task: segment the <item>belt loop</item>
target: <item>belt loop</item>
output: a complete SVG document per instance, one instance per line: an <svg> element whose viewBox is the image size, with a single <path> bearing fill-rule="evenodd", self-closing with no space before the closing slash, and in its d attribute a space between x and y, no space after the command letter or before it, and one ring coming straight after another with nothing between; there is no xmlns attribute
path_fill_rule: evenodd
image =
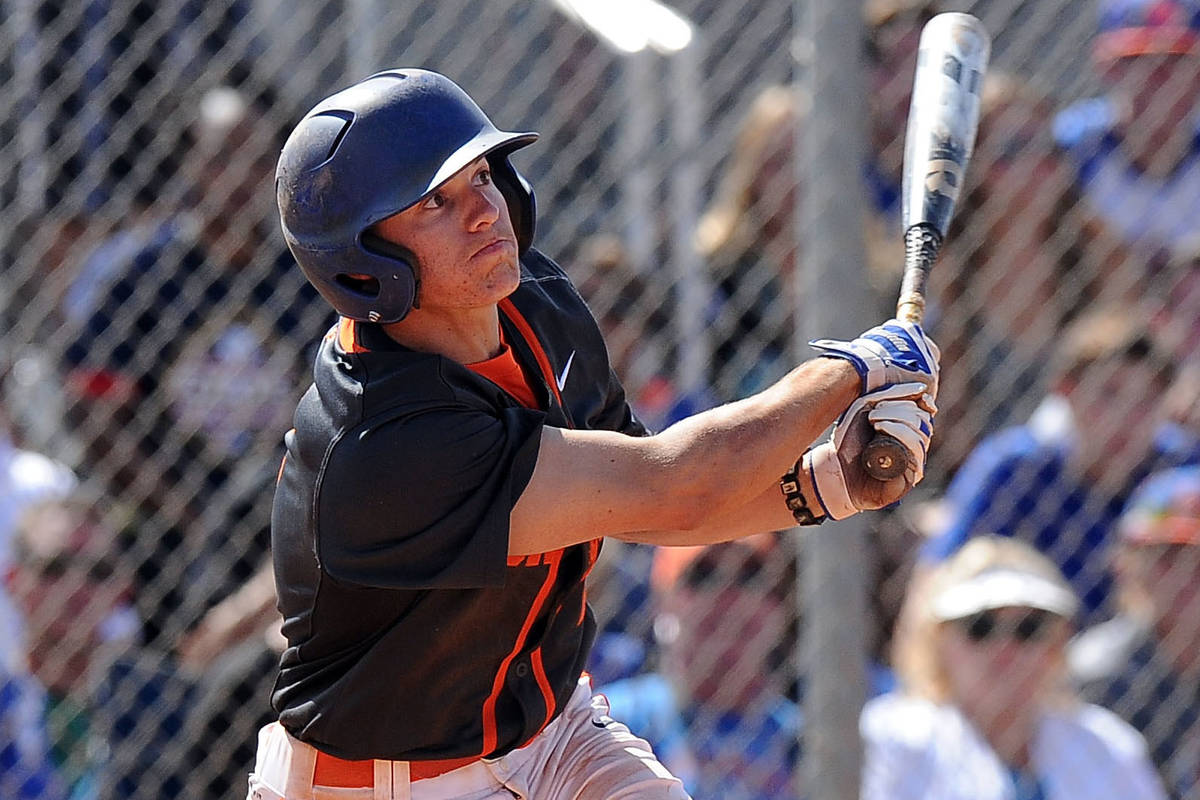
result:
<svg viewBox="0 0 1200 800"><path fill-rule="evenodd" d="M376 759L373 764L374 782L373 800L394 800L391 761Z"/></svg>
<svg viewBox="0 0 1200 800"><path fill-rule="evenodd" d="M410 762L400 761L392 761L392 765L393 793L392 797L396 800L411 800L412 796L412 786L410 766Z"/></svg>
<svg viewBox="0 0 1200 800"><path fill-rule="evenodd" d="M279 722L275 722L277 735L273 737L277 746L287 752L284 761L287 765L284 792L287 798L295 797L299 800L309 800L313 795L313 782L316 759L316 749L291 736Z"/></svg>

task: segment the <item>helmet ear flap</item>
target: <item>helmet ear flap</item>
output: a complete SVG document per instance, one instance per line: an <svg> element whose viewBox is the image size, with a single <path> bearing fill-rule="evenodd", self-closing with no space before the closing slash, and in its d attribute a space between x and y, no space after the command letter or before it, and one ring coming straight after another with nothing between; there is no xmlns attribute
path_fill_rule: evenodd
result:
<svg viewBox="0 0 1200 800"><path fill-rule="evenodd" d="M420 279L416 254L408 248L384 238L370 230L363 232L360 238L363 248L370 253L390 259L403 274L408 277L412 287L411 294L411 308L419 308L420 298ZM377 297L382 292L383 288L377 279L372 278Z"/></svg>

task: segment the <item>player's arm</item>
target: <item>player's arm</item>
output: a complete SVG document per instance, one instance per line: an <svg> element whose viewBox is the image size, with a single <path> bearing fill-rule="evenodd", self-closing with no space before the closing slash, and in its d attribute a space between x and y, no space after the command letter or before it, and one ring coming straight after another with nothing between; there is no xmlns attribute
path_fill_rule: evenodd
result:
<svg viewBox="0 0 1200 800"><path fill-rule="evenodd" d="M647 530L613 534L613 537L626 541L671 546L734 540L751 534L788 529L797 525L784 503L778 479L773 484L745 505L706 518L694 528L685 530ZM801 471L798 477L808 506L818 522L823 520L825 513L816 500L810 477Z"/></svg>
<svg viewBox="0 0 1200 800"><path fill-rule="evenodd" d="M720 523L735 522L738 532L774 530L791 525L790 514L779 491L779 481L820 434L846 410L846 424L834 429L836 442L818 448L805 467L825 497L819 498L806 480L810 508L819 504L839 518L864 508L876 508L898 499L921 478L937 386L937 348L916 325L891 321L849 342L822 340L813 344L829 357L803 363L771 387L751 397L697 414L651 437L629 437L610 432L543 429L533 473L510 514L509 553L514 555L547 551L608 535L653 543L702 544L730 537L730 529ZM902 434L919 467L888 482L874 481L856 466L852 451L864 444L873 427ZM915 396L902 401L896 393Z"/></svg>
<svg viewBox="0 0 1200 800"><path fill-rule="evenodd" d="M674 531L700 530L706 521L746 506L773 487L779 512L770 513L766 530L789 526L791 518L778 491L778 479L793 465L797 457L859 394L860 377L847 361L821 358L807 362L770 388L754 396L692 416L651 437L631 437L604 431L580 431L544 428L534 473L510 515L510 554L544 552L599 537L651 530Z"/></svg>
<svg viewBox="0 0 1200 800"><path fill-rule="evenodd" d="M815 524L827 517L842 519L863 510L880 508L894 502L921 480L932 431L932 419L936 411L932 397L919 382L890 385L859 397L839 418L828 441L807 450L800 461L786 475L748 503L710 515L691 529L646 531L614 534L619 539L663 545L682 545L733 539L755 533L791 527L794 523ZM863 449L880 431L891 436L907 450L903 482L876 482L864 468Z"/></svg>

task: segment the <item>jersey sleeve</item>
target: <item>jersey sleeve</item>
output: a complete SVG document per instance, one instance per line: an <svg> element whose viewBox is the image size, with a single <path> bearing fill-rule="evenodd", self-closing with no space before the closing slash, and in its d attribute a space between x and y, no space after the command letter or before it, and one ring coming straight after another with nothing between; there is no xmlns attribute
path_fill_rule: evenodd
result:
<svg viewBox="0 0 1200 800"><path fill-rule="evenodd" d="M475 588L501 585L505 578L510 512L529 480L535 467L544 413L519 407L487 412L468 407L446 407L359 426L340 438L330 451L316 498L317 554L326 572L334 579L362 586L413 589Z"/></svg>

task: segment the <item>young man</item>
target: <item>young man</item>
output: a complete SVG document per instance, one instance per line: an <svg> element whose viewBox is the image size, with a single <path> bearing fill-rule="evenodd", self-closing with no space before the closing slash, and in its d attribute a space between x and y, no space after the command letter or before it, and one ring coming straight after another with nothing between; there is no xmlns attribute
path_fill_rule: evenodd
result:
<svg viewBox="0 0 1200 800"><path fill-rule="evenodd" d="M375 75L319 103L298 125L281 153L276 184L285 236L304 273L342 317L316 356L314 385L299 403L276 493L272 532L277 588L287 644L272 702L280 721L261 731L252 798L687 797L681 785L626 727L610 719L582 671L595 629L583 583L605 536L663 545L701 544L877 508L900 499L922 476L937 384L937 349L917 327L893 322L850 342L818 341L823 353L759 395L694 416L650 437L629 409L592 316L561 269L532 247L534 196L507 158L537 135L499 131L460 88L436 72L397 70ZM908 473L885 484L868 480L857 458L872 426L900 437L911 454ZM830 442L804 450L844 411Z"/></svg>

